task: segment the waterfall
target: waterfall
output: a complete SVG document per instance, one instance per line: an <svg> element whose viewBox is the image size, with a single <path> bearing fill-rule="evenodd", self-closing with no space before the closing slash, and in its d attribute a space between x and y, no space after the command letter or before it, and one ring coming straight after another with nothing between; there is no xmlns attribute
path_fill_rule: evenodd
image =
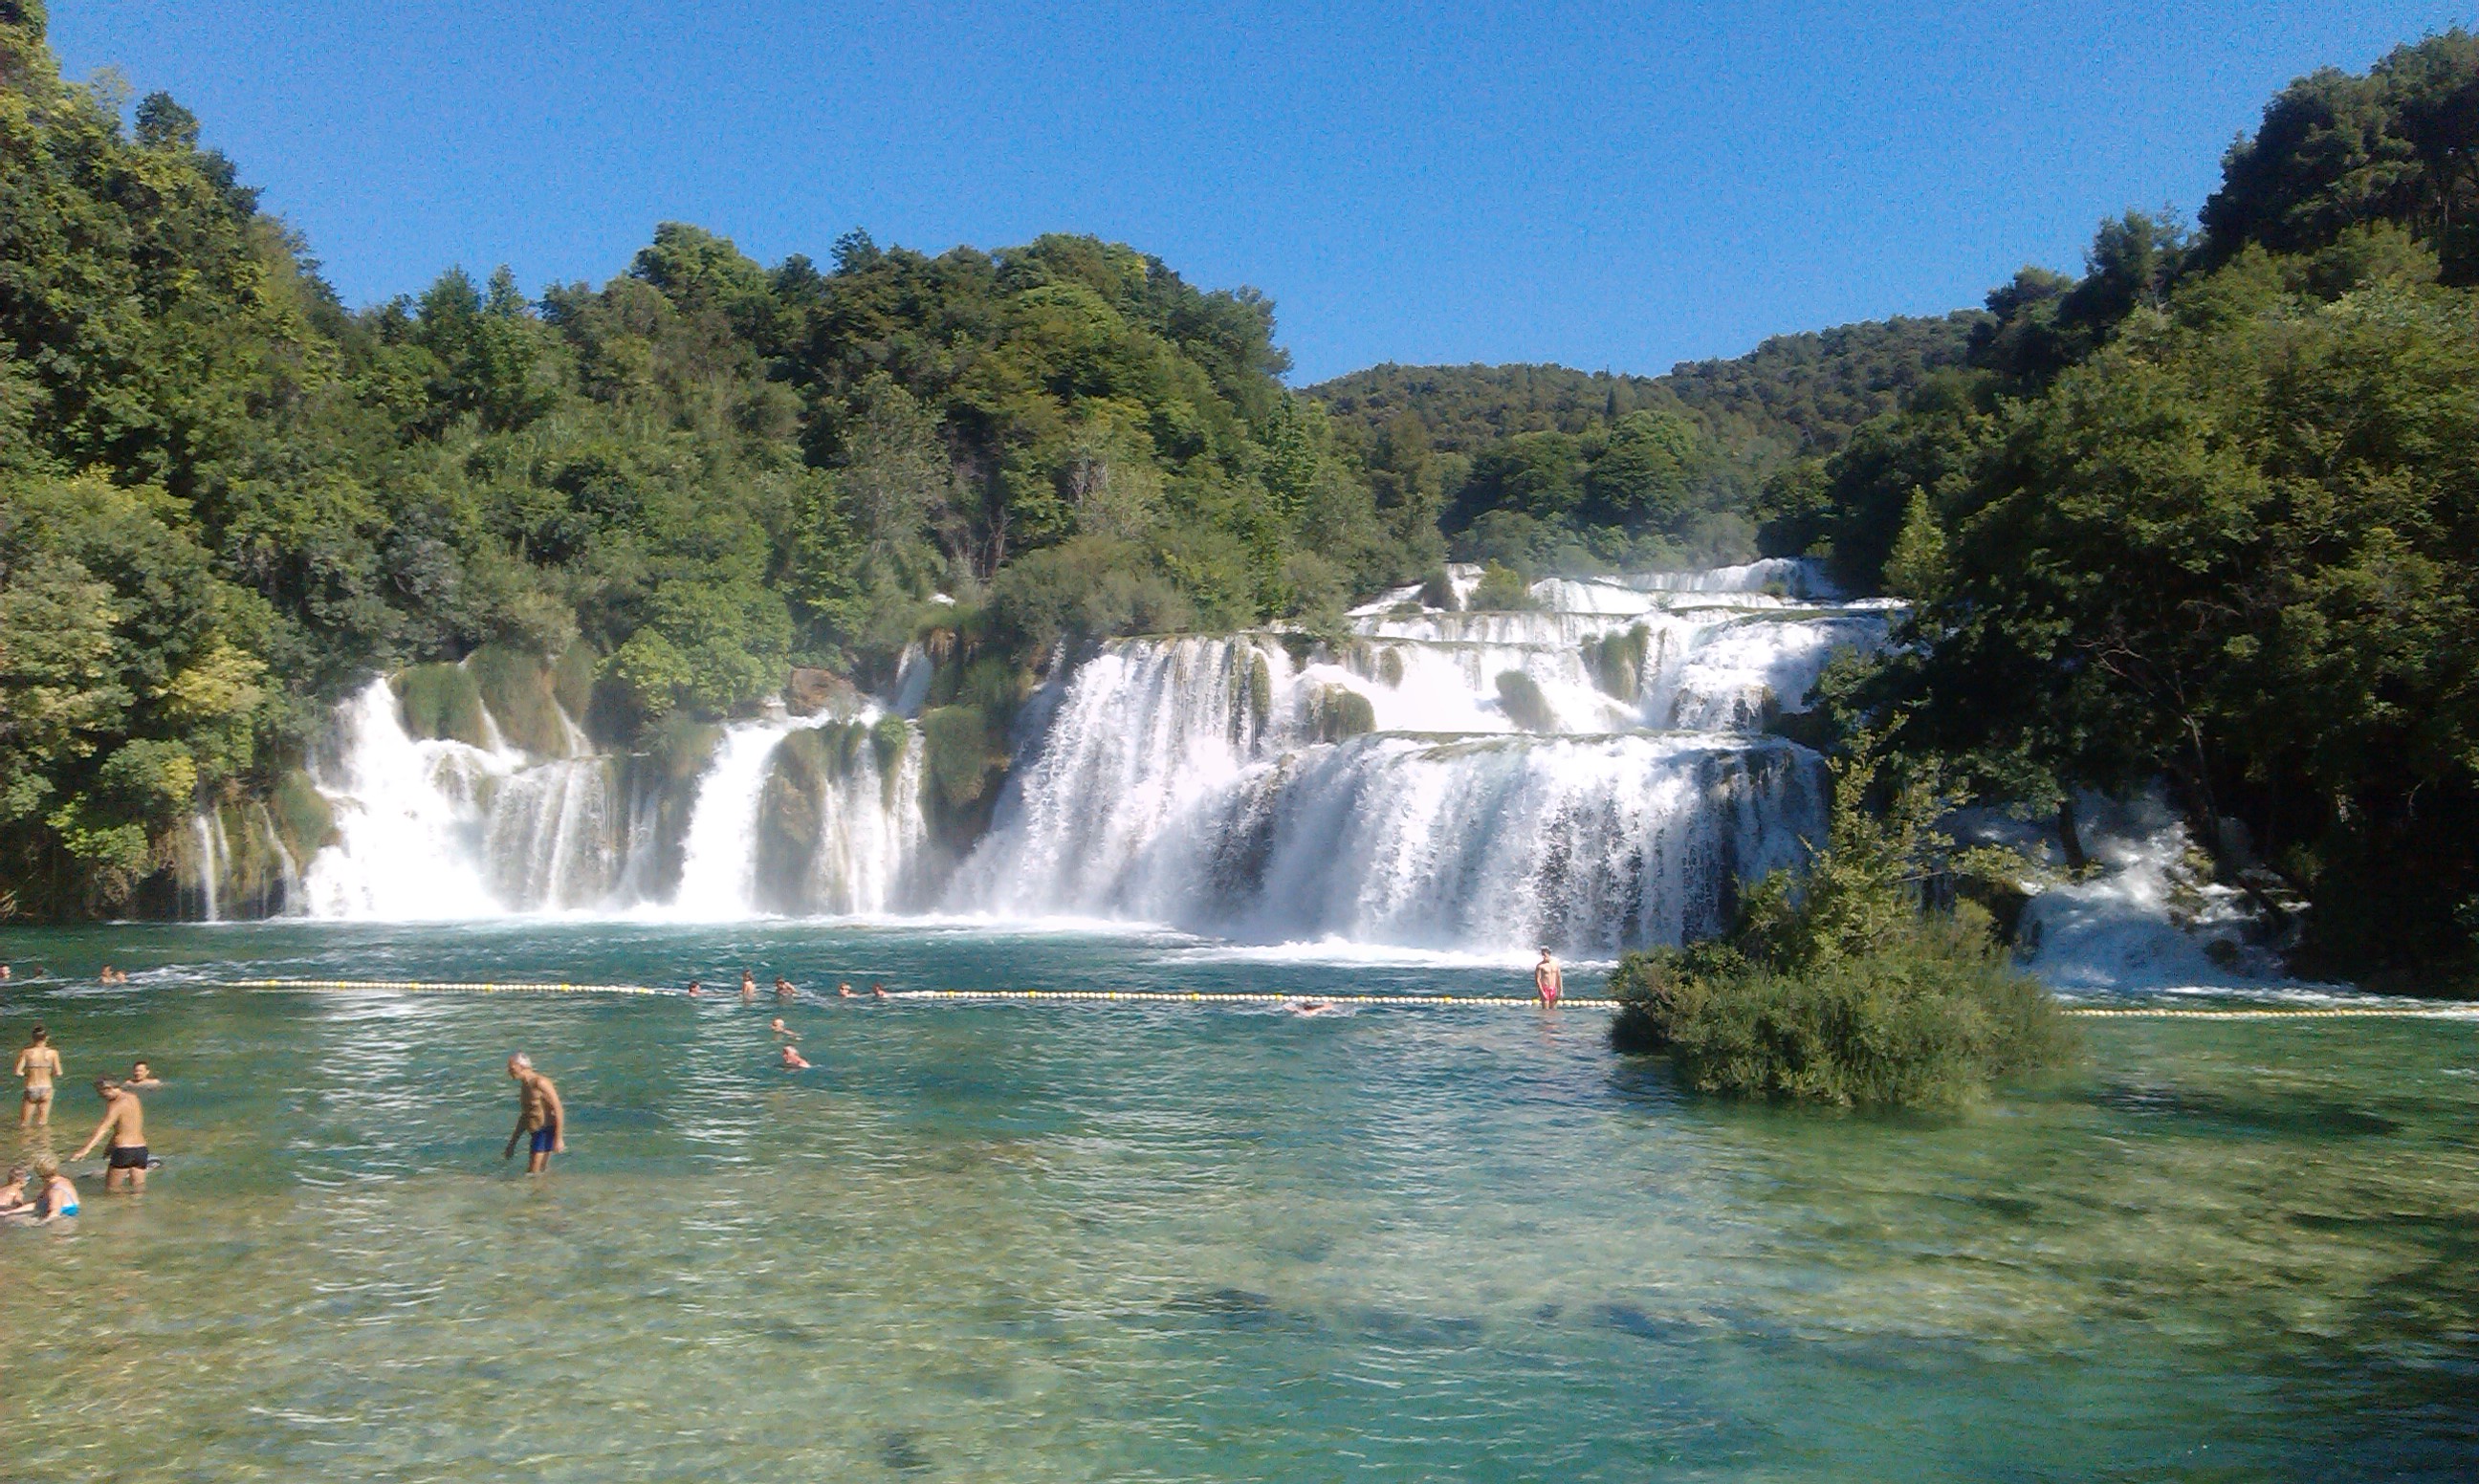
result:
<svg viewBox="0 0 2479 1484"><path fill-rule="evenodd" d="M211 807L198 811L192 818L192 831L197 842L197 874L202 899L202 920L211 923L222 920L218 895L222 880L228 869L230 857L229 844L218 811Z"/></svg>
<svg viewBox="0 0 2479 1484"><path fill-rule="evenodd" d="M538 761L509 745L485 712L485 747L452 740L416 739L405 730L395 693L384 678L374 680L340 708L335 744L315 762L311 777L333 808L337 839L315 856L302 875L300 894L312 915L393 919L459 918L601 906L618 876L625 819L610 760L593 755Z"/></svg>
<svg viewBox="0 0 2479 1484"><path fill-rule="evenodd" d="M772 756L785 735L803 724L784 718L731 727L726 731L700 784L684 840L680 884L672 905L677 913L689 918L731 919L748 916L754 910L755 835L760 801Z"/></svg>
<svg viewBox="0 0 2479 1484"><path fill-rule="evenodd" d="M1101 914L1262 941L1325 937L1486 952L1549 946L1592 955L1709 933L1725 923L1742 882L1801 859L1826 819L1824 771L1815 755L1760 729L1801 706L1831 655L1884 644L1897 604L1830 602L1809 564L1775 561L1706 573L1540 581L1522 611L1439 609L1406 588L1355 611L1340 635L1272 632L1111 641L1073 664L1064 653L1013 723L1016 754L983 836L964 842L925 808L925 745L911 717L931 702L935 669L918 647L902 656L885 698L850 716L767 718L674 730L646 756L601 755L567 715L503 728L486 704L467 742L413 737L395 688L377 679L339 707L333 738L310 771L334 814L334 841L309 860L289 899L315 915L433 918L549 911L648 909L705 921L772 913L888 914L933 908L1013 916ZM1462 566L1448 573L1460 605L1481 575Z"/></svg>

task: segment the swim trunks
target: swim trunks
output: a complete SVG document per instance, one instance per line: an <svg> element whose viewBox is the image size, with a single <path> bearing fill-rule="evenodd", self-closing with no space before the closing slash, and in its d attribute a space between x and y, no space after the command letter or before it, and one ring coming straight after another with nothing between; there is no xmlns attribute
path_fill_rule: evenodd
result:
<svg viewBox="0 0 2479 1484"><path fill-rule="evenodd" d="M554 1123L538 1128L532 1133L528 1150L535 1154L549 1154L553 1152L558 1139L558 1126Z"/></svg>
<svg viewBox="0 0 2479 1484"><path fill-rule="evenodd" d="M115 1146L109 1150L108 1169L144 1169L148 1167L148 1146Z"/></svg>

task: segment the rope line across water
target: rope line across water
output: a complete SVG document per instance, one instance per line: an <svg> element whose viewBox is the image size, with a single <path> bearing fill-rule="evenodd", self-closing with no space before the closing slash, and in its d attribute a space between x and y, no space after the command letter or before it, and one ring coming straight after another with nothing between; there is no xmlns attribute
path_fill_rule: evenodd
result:
<svg viewBox="0 0 2479 1484"><path fill-rule="evenodd" d="M1268 992L1153 990L905 989L886 991L884 998L903 1001L1246 1004L1312 1003L1338 1006L1392 1006L1538 1008L1537 997L1393 994L1304 995ZM2431 1006L2340 1006L2220 1009L2190 1007L2065 1007L2063 1014L2095 1018L2271 1020L2310 1018L2479 1018L2479 1004L2460 1003ZM561 993L679 996L678 989L635 985L513 982L271 980L236 981L238 987L268 990L413 991L497 993ZM1609 997L1565 997L1561 1007L1614 1009L1620 1002ZM714 997L727 999L733 992L726 988Z"/></svg>

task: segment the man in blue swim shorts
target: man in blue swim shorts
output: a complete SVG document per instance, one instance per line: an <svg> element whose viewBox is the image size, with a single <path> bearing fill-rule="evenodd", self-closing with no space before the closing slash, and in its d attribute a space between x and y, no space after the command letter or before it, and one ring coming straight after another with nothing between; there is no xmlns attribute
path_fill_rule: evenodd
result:
<svg viewBox="0 0 2479 1484"><path fill-rule="evenodd" d="M525 1053L513 1054L508 1061L509 1075L520 1085L520 1117L502 1158L512 1158L519 1139L529 1138L528 1173L543 1173L552 1153L565 1153L564 1112L554 1082L536 1070Z"/></svg>

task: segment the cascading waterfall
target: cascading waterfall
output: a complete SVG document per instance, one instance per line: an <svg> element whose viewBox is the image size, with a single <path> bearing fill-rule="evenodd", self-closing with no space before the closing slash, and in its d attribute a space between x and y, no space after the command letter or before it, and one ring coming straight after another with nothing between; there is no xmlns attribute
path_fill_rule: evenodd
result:
<svg viewBox="0 0 2479 1484"><path fill-rule="evenodd" d="M1536 583L1532 611L1477 613L1423 606L1410 588L1356 611L1346 637L1318 643L1286 632L1114 642L1054 677L1018 723L1029 730L984 836L955 863L924 810L924 744L910 721L932 692L929 656L907 653L888 703L854 715L742 721L706 733L687 763L601 755L561 712L562 757L536 756L510 743L486 706L474 742L413 737L394 687L378 679L340 708L335 742L312 772L334 812L334 841L309 863L293 897L316 915L436 918L534 911L647 909L700 920L779 913L887 914L933 907L1010 916L1117 915L1260 941L1328 937L1451 949L1607 951L1710 932L1725 920L1739 883L1800 859L1825 820L1824 774L1814 755L1757 729L1801 704L1830 655L1883 643L1892 604L1832 604L1808 565L1771 561L1710 573ZM1452 585L1467 594L1480 574L1457 568Z"/></svg>
<svg viewBox="0 0 2479 1484"><path fill-rule="evenodd" d="M1547 581L1534 585L1535 611L1469 613L1423 606L1407 588L1354 612L1351 639L1314 648L1290 635L1117 641L1068 677L1042 738L1009 781L993 828L950 886L949 905L1010 915L1066 913L1149 919L1248 940L1338 937L1441 949L1607 951L1712 933L1726 921L1740 883L1801 859L1825 825L1827 789L1815 755L1757 730L1772 715L1800 708L1831 654L1882 644L1896 604L1806 604L1781 593L1822 589L1802 564L1771 563L1703 575L1709 581Z"/></svg>
<svg viewBox="0 0 2479 1484"><path fill-rule="evenodd" d="M203 922L221 921L219 898L220 883L229 869L230 854L228 839L218 812L211 807L193 815L192 824L198 851L198 875Z"/></svg>

